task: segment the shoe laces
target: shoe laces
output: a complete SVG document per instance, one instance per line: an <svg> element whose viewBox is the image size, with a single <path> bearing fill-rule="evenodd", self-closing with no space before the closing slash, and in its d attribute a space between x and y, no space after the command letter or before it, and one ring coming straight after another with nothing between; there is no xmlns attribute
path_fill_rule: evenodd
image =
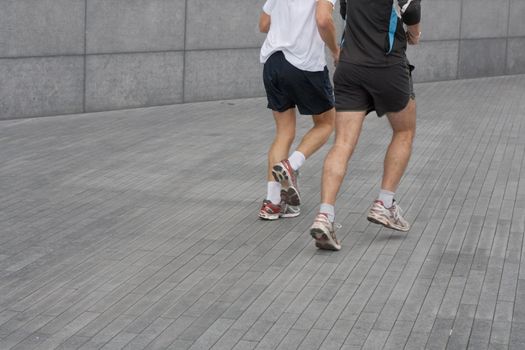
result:
<svg viewBox="0 0 525 350"><path fill-rule="evenodd" d="M401 216L402 212L401 208L395 203L394 202L392 209L393 210L390 210L393 216L396 221L399 221Z"/></svg>

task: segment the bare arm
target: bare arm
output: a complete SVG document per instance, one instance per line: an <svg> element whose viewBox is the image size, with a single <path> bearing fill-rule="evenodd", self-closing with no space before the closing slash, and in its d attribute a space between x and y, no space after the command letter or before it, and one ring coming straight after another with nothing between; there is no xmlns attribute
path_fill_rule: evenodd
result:
<svg viewBox="0 0 525 350"><path fill-rule="evenodd" d="M420 0L400 0L399 4L401 8L403 22L407 25L407 39L409 44L414 45L418 44L421 34L420 28L421 11Z"/></svg>
<svg viewBox="0 0 525 350"><path fill-rule="evenodd" d="M261 33L268 33L269 29L270 29L271 19L270 15L264 12L262 12L260 16L259 23L259 29Z"/></svg>
<svg viewBox="0 0 525 350"><path fill-rule="evenodd" d="M339 47L337 44L336 35L336 31L332 13L333 13L333 7L332 3L326 0L318 0L317 4L316 13L316 20L319 33L321 37L331 52L334 59L334 63L338 64L337 63L339 58Z"/></svg>
<svg viewBox="0 0 525 350"><path fill-rule="evenodd" d="M407 39L409 44L412 45L417 45L419 42L421 35L420 26L419 22L418 24L407 26Z"/></svg>

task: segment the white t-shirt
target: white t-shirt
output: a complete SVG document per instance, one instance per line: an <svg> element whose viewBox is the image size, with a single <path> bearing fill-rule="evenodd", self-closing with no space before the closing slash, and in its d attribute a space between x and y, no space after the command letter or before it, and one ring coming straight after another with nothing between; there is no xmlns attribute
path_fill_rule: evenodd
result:
<svg viewBox="0 0 525 350"><path fill-rule="evenodd" d="M317 0L267 0L263 7L263 11L267 14L271 16L271 25L265 41L262 46L260 56L261 63L265 63L268 58L276 51L281 51L284 53L286 60L299 69L307 71L322 71L326 65L325 50L325 45L318 31L316 20L316 10ZM328 1L334 5L337 0L320 0L323 1Z"/></svg>

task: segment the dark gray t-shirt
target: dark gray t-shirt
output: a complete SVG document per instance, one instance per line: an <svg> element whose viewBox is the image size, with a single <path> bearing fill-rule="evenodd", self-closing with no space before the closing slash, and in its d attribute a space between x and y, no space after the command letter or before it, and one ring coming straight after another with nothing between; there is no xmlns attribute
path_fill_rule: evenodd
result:
<svg viewBox="0 0 525 350"><path fill-rule="evenodd" d="M403 23L410 25L419 23L420 17L420 0L347 0L342 2L342 6L346 5L346 25L341 54L340 61L364 66L383 67L398 64L406 61L405 51L406 53L407 40Z"/></svg>

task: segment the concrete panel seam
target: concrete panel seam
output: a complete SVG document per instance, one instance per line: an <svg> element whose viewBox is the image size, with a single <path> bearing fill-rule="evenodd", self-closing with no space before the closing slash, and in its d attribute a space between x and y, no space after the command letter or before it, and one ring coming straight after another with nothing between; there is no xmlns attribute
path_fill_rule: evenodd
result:
<svg viewBox="0 0 525 350"><path fill-rule="evenodd" d="M116 55L137 54L153 54L174 53L183 53L186 51L182 50L161 50L159 51L132 51L114 52L110 52L90 53L86 53L87 56L103 56Z"/></svg>
<svg viewBox="0 0 525 350"><path fill-rule="evenodd" d="M52 58L71 57L76 57L83 56L85 55L78 53L80 54L65 54L49 55L29 56L18 56L14 57L10 56L4 57L0 57L1 60L8 60L27 59L31 59L48 58Z"/></svg>
<svg viewBox="0 0 525 350"><path fill-rule="evenodd" d="M258 46L254 47L243 47L223 48L211 48L193 49L189 49L185 51L187 52L194 52L213 51L223 51L242 50L260 50L261 46Z"/></svg>
<svg viewBox="0 0 525 350"><path fill-rule="evenodd" d="M111 52L86 53L86 56L113 55L136 54L147 54L170 53L198 52L221 51L248 50L259 50L260 46L256 47L230 48L195 49L185 50L167 50L145 51L133 51ZM486 40L509 39L520 39L525 38L525 36L517 35L516 36L502 37L473 38L463 39L444 39L422 40L421 42L429 43L436 42L470 41ZM85 56L82 54L59 54L55 55L45 55L13 56L0 56L0 59L22 59L43 58L72 57Z"/></svg>
<svg viewBox="0 0 525 350"><path fill-rule="evenodd" d="M508 60L509 40L510 23L511 7L511 0L507 0L508 4L507 21L507 27L506 36L507 40L506 41L505 60L505 74L508 74L509 70L508 64Z"/></svg>
<svg viewBox="0 0 525 350"><path fill-rule="evenodd" d="M186 65L186 60L187 28L187 22L188 2L189 1L185 0L185 5L184 12L185 10L184 21L184 35L183 48L184 48L182 68L182 102L186 102L185 87Z"/></svg>
<svg viewBox="0 0 525 350"><path fill-rule="evenodd" d="M87 59L86 55L87 51L87 1L89 0L85 0L84 3L85 7L84 8L84 56L84 60L83 87L83 100L82 111L85 112L86 110L86 92L87 76L86 78L87 70Z"/></svg>
<svg viewBox="0 0 525 350"><path fill-rule="evenodd" d="M456 39L441 39L425 40L421 40L421 42L427 42L446 41L456 41L460 40L469 41L486 40L503 39L510 38L508 39L521 38L525 36L521 36L517 35L519 36L513 36L487 37L468 38Z"/></svg>
<svg viewBox="0 0 525 350"><path fill-rule="evenodd" d="M159 53L191 52L221 51L254 50L260 50L260 46L255 47L240 47L207 49L173 50L164 50L142 51L126 51L108 52L86 53L87 56L114 55L138 54ZM17 56L0 56L0 59L7 59L30 58L42 58L65 57L72 57L85 56L82 54L59 54L57 55ZM446 39L442 40L427 40L424 42L447 41L456 41L459 39ZM525 37L521 36L517 36L509 37L509 39L517 39ZM476 38L474 39L465 39L468 40L483 40L483 38ZM499 38L486 38L489 39L504 39L504 37Z"/></svg>
<svg viewBox="0 0 525 350"><path fill-rule="evenodd" d="M464 1L462 0L461 0L460 7L460 15L459 32L458 49L457 66L456 75L456 79L459 79L460 73L460 68L461 70L460 63L461 51L462 35L463 9L463 5Z"/></svg>

